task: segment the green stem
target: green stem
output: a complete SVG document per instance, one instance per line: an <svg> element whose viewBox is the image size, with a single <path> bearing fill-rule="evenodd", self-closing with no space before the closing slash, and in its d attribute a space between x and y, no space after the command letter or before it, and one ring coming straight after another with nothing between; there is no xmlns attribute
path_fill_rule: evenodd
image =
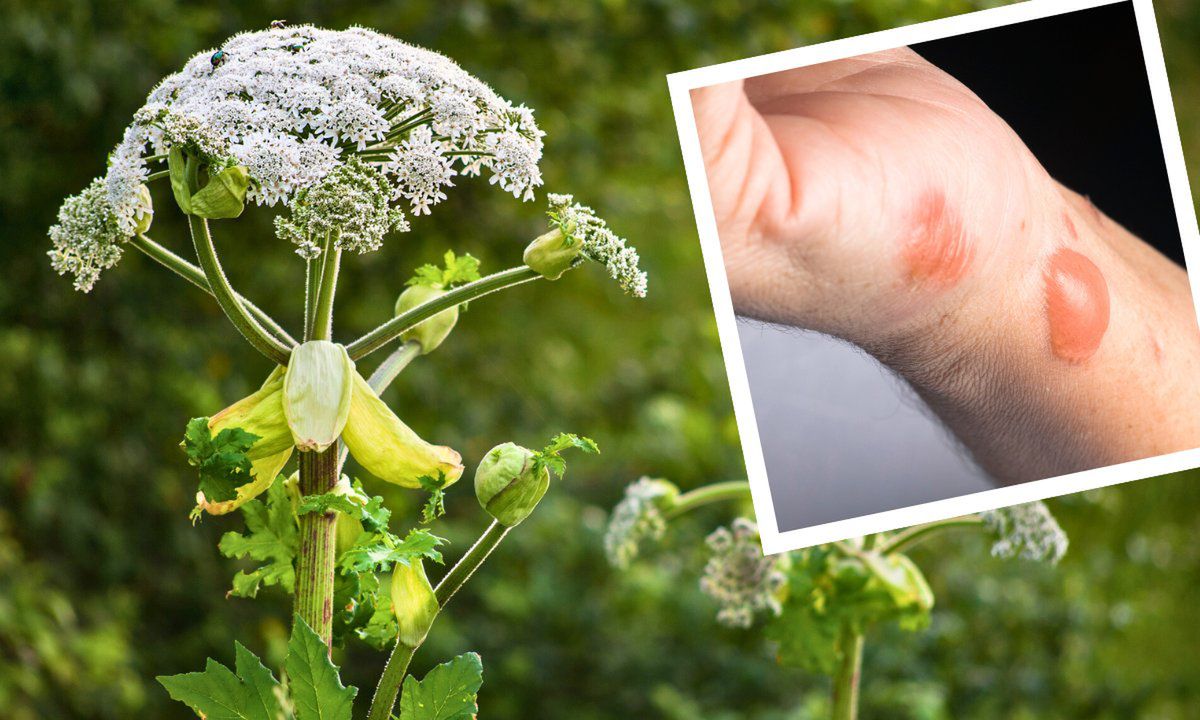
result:
<svg viewBox="0 0 1200 720"><path fill-rule="evenodd" d="M858 698L860 685L862 656L864 640L862 634L845 625L841 631L838 642L841 655L841 660L833 679L832 698L832 720L856 720L858 712Z"/></svg>
<svg viewBox="0 0 1200 720"><path fill-rule="evenodd" d="M229 319L251 345L277 364L286 365L290 355L290 348L268 333L249 313L232 288L220 264L206 220L189 215L187 219L201 268L216 300Z"/></svg>
<svg viewBox="0 0 1200 720"><path fill-rule="evenodd" d="M674 504L665 514L666 519L672 519L703 506L714 503L729 500L743 500L750 497L750 490L748 482L743 480L736 480L716 483L701 487L679 495Z"/></svg>
<svg viewBox="0 0 1200 720"><path fill-rule="evenodd" d="M982 524L982 519L977 515L972 515L924 524L911 527L899 532L888 539L882 549L883 554L890 554L904 552L933 535L945 530L960 528L977 527Z"/></svg>
<svg viewBox="0 0 1200 720"><path fill-rule="evenodd" d="M336 246L336 242L332 238L326 244L322 254L323 260L318 292L314 308L312 331L312 339L323 340L329 340L332 335L332 322L333 304L337 286L339 273L341 249Z"/></svg>
<svg viewBox="0 0 1200 720"><path fill-rule="evenodd" d="M160 264L212 296L213 292L202 270L143 234L130 238L129 243ZM297 345L295 339L264 311L238 293L236 296L248 311L278 339L289 347Z"/></svg>
<svg viewBox="0 0 1200 720"><path fill-rule="evenodd" d="M351 359L357 360L382 347L421 322L447 309L497 291L525 283L540 277L538 273L527 266L523 265L496 273L459 287L403 313L384 323L347 346Z"/></svg>
<svg viewBox="0 0 1200 720"><path fill-rule="evenodd" d="M299 517L299 544L297 556L295 595L295 613L305 620L327 645L331 643L336 545L336 512L307 513ZM321 453L301 452L299 459L299 484L302 495L317 495L331 492L336 484L338 472L337 464L338 450L336 445Z"/></svg>
<svg viewBox="0 0 1200 720"><path fill-rule="evenodd" d="M312 339L313 325L315 317L315 306L320 284L321 276L320 269L323 263L319 264L313 259L306 259L305 289L304 337L306 341Z"/></svg>
<svg viewBox="0 0 1200 720"><path fill-rule="evenodd" d="M476 542L441 580L434 590L440 609L444 608L457 591L464 585L504 538L511 528L493 521ZM409 665L417 647L398 641L377 684L367 720L387 720L390 716Z"/></svg>

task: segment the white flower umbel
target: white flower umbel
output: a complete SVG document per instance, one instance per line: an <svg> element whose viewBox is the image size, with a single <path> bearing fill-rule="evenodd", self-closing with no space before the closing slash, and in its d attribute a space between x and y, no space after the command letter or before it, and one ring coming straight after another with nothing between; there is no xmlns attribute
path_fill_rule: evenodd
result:
<svg viewBox="0 0 1200 720"><path fill-rule="evenodd" d="M639 255L635 249L627 245L625 240L615 235L601 218L589 207L574 202L570 194L549 194L548 199L548 214L552 223L567 237L576 239L582 243L582 253L584 257L605 265L610 275L627 293L636 297L645 297L647 290L647 274L639 269Z"/></svg>
<svg viewBox="0 0 1200 720"><path fill-rule="evenodd" d="M297 253L310 260L320 254L322 245L326 238L331 238L338 248L362 253L378 249L384 236L392 230L407 231L409 227L402 211L389 205L390 191L388 180L381 171L357 158L351 158L347 163L338 167L315 186L300 190L292 201L290 215L274 218L278 236L297 244Z"/></svg>
<svg viewBox="0 0 1200 720"><path fill-rule="evenodd" d="M994 556L1009 558L1019 557L1023 559L1056 563L1062 558L1068 547L1067 537L1045 504L1039 501L980 513L984 524L997 538L990 550Z"/></svg>
<svg viewBox="0 0 1200 720"><path fill-rule="evenodd" d="M729 528L719 528L709 535L706 542L713 554L706 565L700 584L701 590L721 605L717 615L718 622L733 627L749 627L757 613L766 612L777 615L783 610L777 596L787 581L777 556L764 556L756 524L745 518L737 518Z"/></svg>
<svg viewBox="0 0 1200 720"><path fill-rule="evenodd" d="M614 567L625 568L637 557L643 544L661 540L667 528L667 523L663 510L670 506L679 493L678 489L666 481L648 478L642 478L626 487L624 498L613 509L604 538L604 546L607 558Z"/></svg>
<svg viewBox="0 0 1200 720"><path fill-rule="evenodd" d="M165 155L175 146L200 159L212 171L235 165L245 166L251 181L246 197L260 205L291 204L302 190L311 188L354 159L377 168L387 180L390 199L406 201L413 214L425 214L443 198L455 175L490 172L492 182L522 200L531 200L542 181L539 166L544 136L527 107L514 105L442 55L360 27L338 32L301 24L235 35L218 49L197 54L154 89L113 152L101 195L90 193L93 215L112 214L120 233L131 238L149 208L141 184L165 174ZM351 242L359 250L378 246L376 235L366 234ZM98 270L114 263L119 251L100 265L92 261L89 288ZM105 245L110 235L89 238L93 246Z"/></svg>
<svg viewBox="0 0 1200 720"><path fill-rule="evenodd" d="M49 233L54 248L49 252L53 269L61 275L69 273L74 276L74 288L82 292L90 292L102 270L113 267L122 255L121 242L126 239L106 195L105 182L97 178L80 194L67 199L58 212L58 223L50 228Z"/></svg>

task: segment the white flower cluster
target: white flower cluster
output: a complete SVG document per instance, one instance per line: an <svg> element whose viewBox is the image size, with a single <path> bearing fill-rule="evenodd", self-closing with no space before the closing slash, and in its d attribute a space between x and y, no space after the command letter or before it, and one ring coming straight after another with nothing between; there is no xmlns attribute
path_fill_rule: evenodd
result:
<svg viewBox="0 0 1200 720"><path fill-rule="evenodd" d="M319 255L325 238L332 238L339 249L363 253L379 249L384 236L392 230L409 231L409 226L401 210L390 205L390 185L382 171L353 156L349 161L335 169L315 186L299 190L290 204L291 215L275 217L276 235L297 244L297 254L311 260Z"/></svg>
<svg viewBox="0 0 1200 720"><path fill-rule="evenodd" d="M706 542L713 554L706 565L699 585L702 591L717 601L720 607L717 617L718 622L733 627L750 627L757 613L764 612L778 615L783 611L778 595L788 581L780 566L780 559L776 556L764 556L756 524L745 518L738 518L727 528L719 528L709 535Z"/></svg>
<svg viewBox="0 0 1200 720"><path fill-rule="evenodd" d="M997 538L991 549L993 556L1008 558L1020 557L1024 559L1057 563L1068 549L1068 538L1045 504L1040 501L981 513L984 524Z"/></svg>
<svg viewBox="0 0 1200 720"><path fill-rule="evenodd" d="M666 481L644 477L626 487L624 499L613 508L604 539L605 552L610 564L618 568L627 568L639 553L643 542L658 542L664 535L667 525L663 512L678 495L678 488Z"/></svg>
<svg viewBox="0 0 1200 720"><path fill-rule="evenodd" d="M74 288L82 292L90 292L101 271L115 265L122 255L121 244L126 238L107 198L105 184L102 179L96 179L81 193L68 199L61 207L57 215L58 222L48 231L54 247L49 253L52 267L59 275L74 274Z"/></svg>
<svg viewBox="0 0 1200 720"><path fill-rule="evenodd" d="M550 220L567 236L582 241L582 254L589 259L605 265L613 279L617 281L626 292L635 297L645 297L647 289L647 274L639 269L640 258L636 250L626 244L625 240L615 235L591 208L573 202L573 196L566 194L549 194L548 199Z"/></svg>
<svg viewBox="0 0 1200 720"><path fill-rule="evenodd" d="M528 108L514 105L444 56L364 28L334 31L298 24L231 37L218 51L197 54L178 72L165 78L151 93L112 155L104 186L107 205L124 236L131 237L149 206L141 185L150 178L149 163L165 170L164 157L171 147L180 146L212 167L245 165L252 181L246 197L261 205L289 204L302 189L312 187L354 156L377 167L388 178L391 201L406 200L414 214L425 214L442 199L454 176L491 172L491 182L522 200L530 200L541 183L542 134Z"/></svg>

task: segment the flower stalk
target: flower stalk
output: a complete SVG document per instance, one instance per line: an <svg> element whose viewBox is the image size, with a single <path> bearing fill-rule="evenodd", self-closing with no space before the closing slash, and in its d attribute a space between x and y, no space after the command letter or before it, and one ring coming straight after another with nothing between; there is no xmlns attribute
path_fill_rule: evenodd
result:
<svg viewBox="0 0 1200 720"><path fill-rule="evenodd" d="M832 693L832 720L856 720L858 713L858 700L864 639L862 633L852 629L849 625L844 625L839 640L841 659L833 680Z"/></svg>
<svg viewBox="0 0 1200 720"><path fill-rule="evenodd" d="M386 345L423 321L443 311L494 292L519 285L536 279L541 276L527 266L521 265L455 288L384 323L348 345L347 350L352 360L357 360Z"/></svg>
<svg viewBox="0 0 1200 720"><path fill-rule="evenodd" d="M220 264L208 226L207 220L189 215L188 222L200 265L214 297L229 319L250 344L278 365L287 365L290 349L267 332L249 313L232 288Z"/></svg>
<svg viewBox="0 0 1200 720"><path fill-rule="evenodd" d="M449 601L480 567L511 529L494 520L473 545L440 581L434 590L440 611ZM387 720L390 716L408 668L419 644L411 645L398 640L380 678L367 716L368 720Z"/></svg>
<svg viewBox="0 0 1200 720"><path fill-rule="evenodd" d="M129 243L164 267L210 295L215 295L201 269L154 241L145 234L139 234L130 239ZM275 338L289 347L296 346L296 340L268 314L243 296L235 292L235 296L242 304Z"/></svg>

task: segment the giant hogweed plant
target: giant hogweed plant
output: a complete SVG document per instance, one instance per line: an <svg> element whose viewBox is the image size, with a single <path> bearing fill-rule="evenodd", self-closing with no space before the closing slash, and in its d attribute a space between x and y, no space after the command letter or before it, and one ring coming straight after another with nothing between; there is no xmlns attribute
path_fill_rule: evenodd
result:
<svg viewBox="0 0 1200 720"><path fill-rule="evenodd" d="M1067 550L1068 539L1044 503L1035 502L770 556L763 555L757 525L743 516L706 536L708 556L698 587L717 604L716 621L727 626L749 629L759 622L763 633L775 646L778 662L831 677L830 715L833 720L852 720L857 717L864 638L872 626L894 621L907 630L919 630L928 625L935 598L921 570L907 553L913 548L953 529L974 529L992 535L991 554L1000 557L1057 563ZM643 478L627 487L624 497L611 514L605 538L605 552L614 568L628 568L646 547L664 540L671 521L713 503L748 501L750 488L745 481L720 482L683 493L667 480Z"/></svg>
<svg viewBox="0 0 1200 720"><path fill-rule="evenodd" d="M590 210L565 195L549 195L548 230L527 244L521 265L482 277L475 258L447 251L442 265L422 265L400 293L391 318L345 345L333 340L334 305L342 256L372 252L390 235L407 233L417 216L429 214L459 178L480 174L521 201L532 200L541 180L542 134L528 108L510 103L447 58L364 28L337 31L274 22L269 30L235 35L216 51L198 54L153 90L109 158L107 174L64 203L50 233L52 266L85 292L132 247L212 296L245 340L276 365L257 391L210 416L188 422L181 446L200 477L192 519L241 512L245 528L224 533L219 548L224 555L250 561L233 579L231 596L251 597L271 585L294 594L293 630L281 679L238 643L232 669L211 659L204 671L159 678L171 695L208 720L349 720L357 689L344 687L330 658L332 645L356 638L391 652L365 717L391 718L398 698L403 720L447 720L475 715L483 666L472 652L452 659L418 681L406 669L441 611L508 533L528 516L566 466L560 454L570 448L599 452L592 440L562 432L539 451L504 442L486 453L474 471L475 494L492 523L435 585L426 574L426 564L442 565L445 541L429 528L444 512L445 492L466 470L458 451L424 441L379 396L408 364L440 347L468 301L541 278L552 280L585 261L601 263L629 295L644 296L647 284L636 254ZM213 230L241 215L247 203L279 208L275 230L306 265L304 328L293 335L230 285L219 258ZM150 187L157 184L187 218L196 265L150 237L154 209ZM377 481L428 494L422 510L401 535L385 501L367 490ZM398 345L364 378L358 363L394 342ZM348 454L367 472L365 484L342 473Z"/></svg>

